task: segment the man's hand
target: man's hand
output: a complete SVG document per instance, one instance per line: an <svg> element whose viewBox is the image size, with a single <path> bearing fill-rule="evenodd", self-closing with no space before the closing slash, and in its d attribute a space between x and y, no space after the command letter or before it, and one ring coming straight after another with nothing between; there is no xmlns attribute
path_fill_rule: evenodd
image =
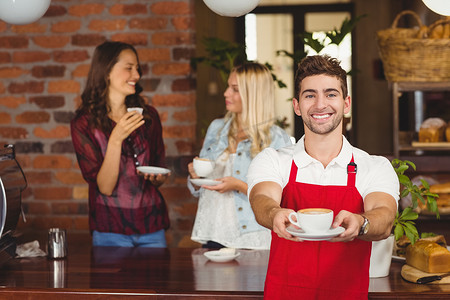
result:
<svg viewBox="0 0 450 300"><path fill-rule="evenodd" d="M286 228L291 225L291 224L288 218L289 214L294 211L292 209L278 208L274 208L269 212L269 217L273 219L273 227L272 225L273 230L279 237L294 241L301 241L299 238L295 237L286 231Z"/></svg>
<svg viewBox="0 0 450 300"><path fill-rule="evenodd" d="M332 225L332 228L336 228L340 226L345 228L344 232L338 236L328 241L331 242L346 242L354 240L358 236L360 228L363 224L364 220L362 216L358 214L354 214L350 212L345 210L341 210L336 216Z"/></svg>

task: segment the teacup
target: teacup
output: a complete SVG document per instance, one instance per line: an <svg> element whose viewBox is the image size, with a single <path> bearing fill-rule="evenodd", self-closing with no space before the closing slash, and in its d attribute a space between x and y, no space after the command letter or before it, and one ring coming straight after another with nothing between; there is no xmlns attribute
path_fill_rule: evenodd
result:
<svg viewBox="0 0 450 300"><path fill-rule="evenodd" d="M128 113L129 112L132 111L136 111L141 114L143 113L143 108L139 107L129 107L131 108L127 108Z"/></svg>
<svg viewBox="0 0 450 300"><path fill-rule="evenodd" d="M333 212L331 209L321 208L310 208L306 209L302 209L296 212L291 212L288 217L290 222L295 225L301 228L306 233L321 233L325 232L330 229L333 221ZM295 215L296 220L292 219Z"/></svg>
<svg viewBox="0 0 450 300"><path fill-rule="evenodd" d="M204 158L198 158L198 157L193 160L193 167L196 174L201 177L207 177L213 170L214 166L213 162L208 159Z"/></svg>

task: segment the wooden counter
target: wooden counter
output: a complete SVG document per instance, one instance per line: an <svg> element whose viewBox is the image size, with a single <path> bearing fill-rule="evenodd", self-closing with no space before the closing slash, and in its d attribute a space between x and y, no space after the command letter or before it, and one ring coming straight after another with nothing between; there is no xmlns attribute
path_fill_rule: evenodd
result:
<svg viewBox="0 0 450 300"><path fill-rule="evenodd" d="M97 247L93 248L87 243L69 243L69 254L65 260L49 260L45 257L13 259L0 268L0 299L91 299L124 299L130 297L150 299L262 299L265 276L267 268L268 251L240 251L241 255L234 261L229 263L215 263L207 260L203 255L204 249L175 248L163 249ZM421 285L405 282L400 276L400 270L403 262L393 261L389 277L370 279L369 299L450 299L450 285Z"/></svg>

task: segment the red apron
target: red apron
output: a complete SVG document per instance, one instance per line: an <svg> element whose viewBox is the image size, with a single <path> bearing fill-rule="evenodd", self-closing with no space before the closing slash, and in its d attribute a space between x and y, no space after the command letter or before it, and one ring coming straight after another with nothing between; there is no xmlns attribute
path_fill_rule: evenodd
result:
<svg viewBox="0 0 450 300"><path fill-rule="evenodd" d="M265 285L264 299L300 299L304 300L315 299L352 300L368 298L369 273L371 243L357 239L350 242L307 241L299 242L290 241L279 237L273 231L269 262ZM355 187L356 167L352 159L348 167L348 173L347 186L324 186L295 182L298 169L293 160L289 180L283 191L281 203L281 207L290 208L296 211L300 209L318 207L329 208L334 211L335 217L340 210L346 210L355 213L360 213L364 212L363 199Z"/></svg>

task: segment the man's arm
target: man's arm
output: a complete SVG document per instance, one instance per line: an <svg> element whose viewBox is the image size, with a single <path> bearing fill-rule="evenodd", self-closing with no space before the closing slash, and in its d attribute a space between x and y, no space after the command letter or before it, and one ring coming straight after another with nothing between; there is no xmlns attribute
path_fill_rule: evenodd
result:
<svg viewBox="0 0 450 300"><path fill-rule="evenodd" d="M369 230L367 234L359 237L361 240L374 241L384 239L390 235L397 210L397 205L395 199L389 194L381 192L374 192L369 194L368 194L364 200L364 208L365 212L363 214L370 222ZM347 211L341 211L335 218L333 225L333 227L342 226L346 228L346 231L338 237L330 241L348 241L352 240L358 236L359 230L365 219L359 214L354 214Z"/></svg>
<svg viewBox="0 0 450 300"><path fill-rule="evenodd" d="M294 211L291 209L285 209L280 207L282 193L282 189L280 185L274 182L267 181L256 184L252 189L249 196L249 200L258 223L263 226L272 230L280 237L292 240L298 240L286 231L286 229L290 224L288 217L289 213Z"/></svg>

